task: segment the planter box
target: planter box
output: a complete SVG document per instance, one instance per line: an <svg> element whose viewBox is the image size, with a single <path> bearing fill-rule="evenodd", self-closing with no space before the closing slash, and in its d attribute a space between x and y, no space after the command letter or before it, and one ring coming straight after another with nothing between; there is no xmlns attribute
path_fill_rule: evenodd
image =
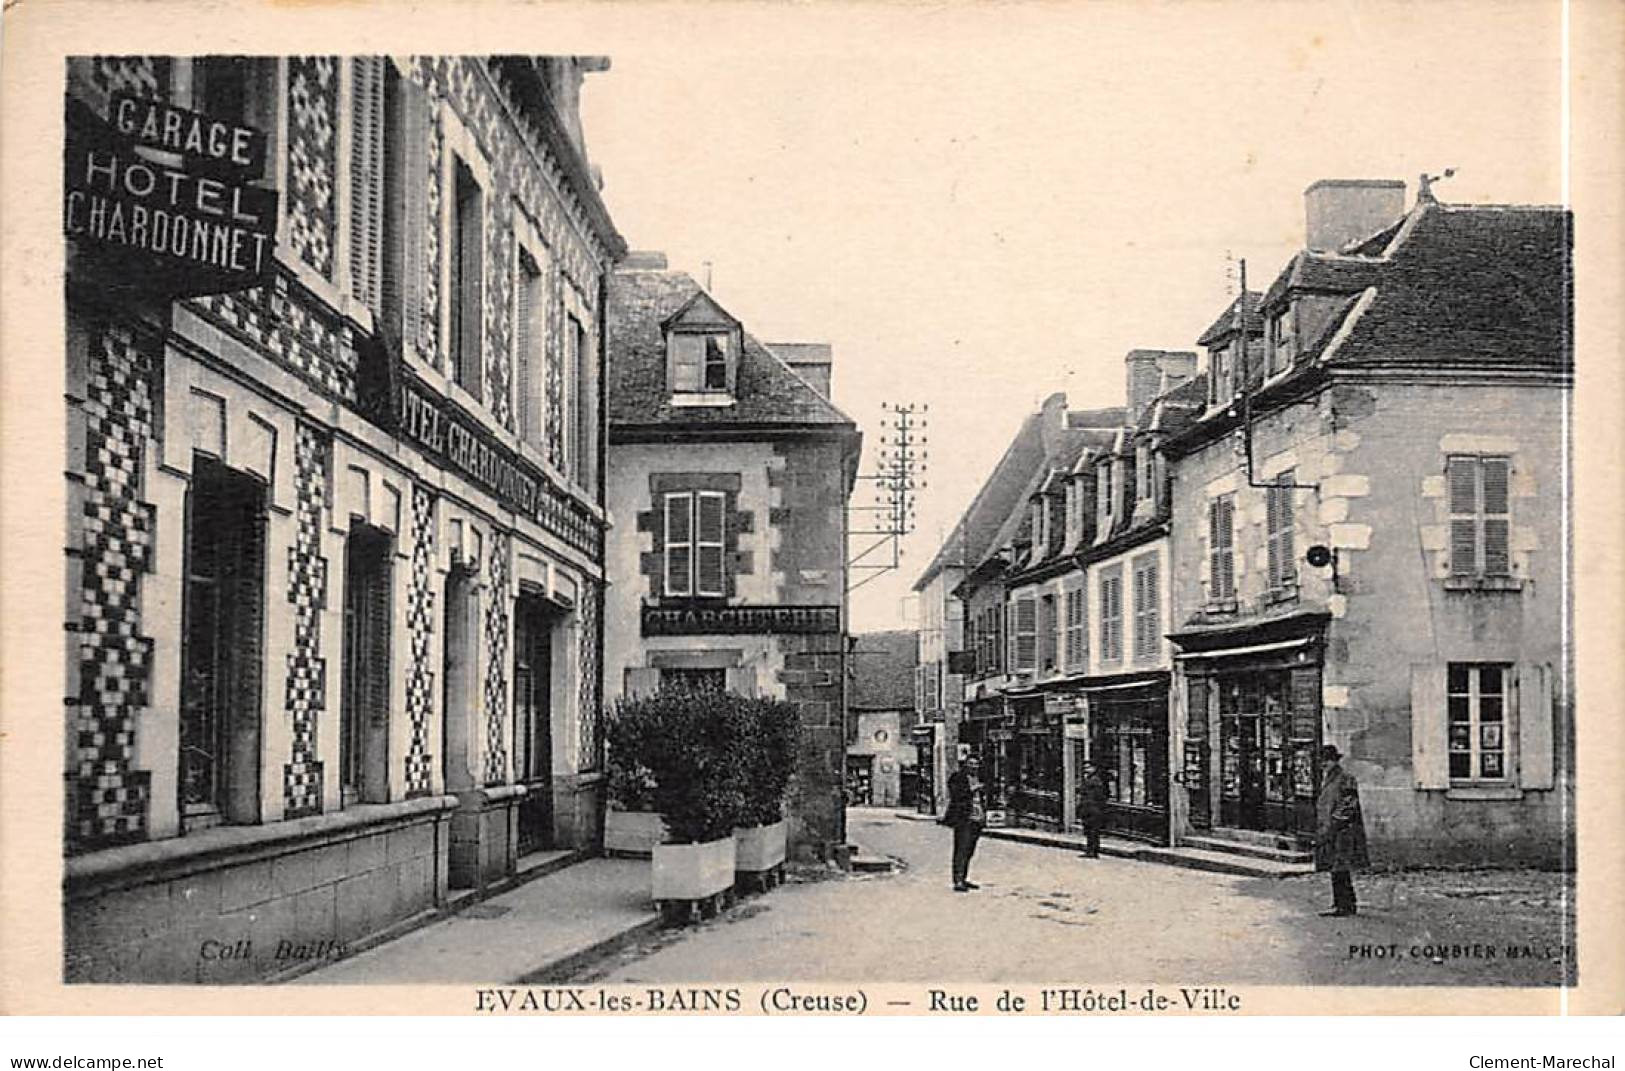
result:
<svg viewBox="0 0 1625 1071"><path fill-rule="evenodd" d="M666 839L667 831L663 816L653 812L635 812L610 808L605 811L604 850L609 856L651 857L654 847Z"/></svg>
<svg viewBox="0 0 1625 1071"><path fill-rule="evenodd" d="M708 900L732 889L735 865L735 840L730 836L716 841L680 845L660 844L654 845L652 870L653 898L658 902Z"/></svg>
<svg viewBox="0 0 1625 1071"><path fill-rule="evenodd" d="M785 862L787 851L787 824L783 819L771 825L735 828L734 835L737 845L737 856L734 869L741 872L758 873L772 869Z"/></svg>

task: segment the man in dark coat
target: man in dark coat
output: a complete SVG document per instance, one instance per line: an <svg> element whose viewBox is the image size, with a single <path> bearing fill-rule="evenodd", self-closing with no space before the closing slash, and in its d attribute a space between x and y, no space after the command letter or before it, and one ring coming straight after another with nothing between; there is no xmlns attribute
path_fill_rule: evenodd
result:
<svg viewBox="0 0 1625 1071"><path fill-rule="evenodd" d="M1366 839L1356 779L1340 766L1341 754L1335 746L1325 745L1320 753L1323 770L1322 782L1317 799L1317 834L1314 854L1317 871L1330 871L1332 880L1333 908L1321 914L1326 917L1351 916L1357 914L1357 902L1351 874L1353 870L1366 868L1369 864Z"/></svg>
<svg viewBox="0 0 1625 1071"><path fill-rule="evenodd" d="M1100 834L1105 818L1108 797L1106 784L1096 764L1087 760L1083 765L1083 776L1079 785L1078 808L1078 818L1086 837L1085 858L1095 858L1099 857Z"/></svg>
<svg viewBox="0 0 1625 1071"><path fill-rule="evenodd" d="M984 813L979 797L979 785L973 782L974 763L965 763L948 778L949 804L940 823L953 829L952 877L954 891L966 892L979 887L968 880L968 868L983 825Z"/></svg>

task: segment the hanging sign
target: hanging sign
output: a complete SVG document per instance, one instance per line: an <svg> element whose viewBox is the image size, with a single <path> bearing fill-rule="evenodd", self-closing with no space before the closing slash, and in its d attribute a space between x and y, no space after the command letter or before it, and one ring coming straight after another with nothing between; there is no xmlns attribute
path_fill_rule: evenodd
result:
<svg viewBox="0 0 1625 1071"><path fill-rule="evenodd" d="M92 261L104 285L187 297L252 287L271 272L277 219L277 193L250 184L264 163L264 137L252 129L161 104L115 94L109 124L80 101L70 101L65 121L63 230Z"/></svg>

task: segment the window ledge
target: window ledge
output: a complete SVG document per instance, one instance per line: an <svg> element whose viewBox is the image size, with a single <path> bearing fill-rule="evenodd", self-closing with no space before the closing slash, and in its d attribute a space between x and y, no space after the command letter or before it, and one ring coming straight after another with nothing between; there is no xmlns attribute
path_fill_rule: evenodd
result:
<svg viewBox="0 0 1625 1071"><path fill-rule="evenodd" d="M1273 589L1265 594L1265 602L1270 605L1294 601L1298 599L1299 593L1296 585Z"/></svg>
<svg viewBox="0 0 1625 1071"><path fill-rule="evenodd" d="M1479 592L1514 592L1521 591L1524 585L1523 579L1516 577L1486 576L1452 576L1444 579L1444 588L1448 591Z"/></svg>
<svg viewBox="0 0 1625 1071"><path fill-rule="evenodd" d="M1511 785L1484 786L1463 786L1453 786L1446 791L1446 800L1469 801L1513 801L1522 799L1524 791Z"/></svg>
<svg viewBox="0 0 1625 1071"><path fill-rule="evenodd" d="M736 402L735 396L727 392L676 392L671 395L671 407L676 408L701 407L732 407Z"/></svg>
<svg viewBox="0 0 1625 1071"><path fill-rule="evenodd" d="M1227 616L1232 616L1238 613L1238 602L1232 598L1209 603L1203 610L1204 614L1210 617Z"/></svg>

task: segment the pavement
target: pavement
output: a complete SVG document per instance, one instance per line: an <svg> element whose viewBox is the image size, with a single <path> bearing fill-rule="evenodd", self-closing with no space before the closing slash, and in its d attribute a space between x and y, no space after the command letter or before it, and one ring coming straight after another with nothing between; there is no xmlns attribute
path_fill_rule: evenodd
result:
<svg viewBox="0 0 1625 1071"><path fill-rule="evenodd" d="M592 858L545 875L387 943L296 978L291 985L553 982L586 960L598 957L660 925L651 897L649 860Z"/></svg>
<svg viewBox="0 0 1625 1071"><path fill-rule="evenodd" d="M1329 892L1324 875L1255 877L1166 866L1135 856L1132 844L1090 860L1060 844L983 837L970 870L978 890L958 894L949 887L949 831L891 810L852 807L848 813L849 838L867 855L893 859L892 871L845 874L826 868L792 869L785 884L694 926L662 930L650 897L648 860L592 859L552 872L384 945L303 976L293 984L564 982L618 984L677 982L823 981L1020 983L1091 980L1289 985L1554 985L1573 974L1573 876L1532 871L1421 871L1357 876L1362 912L1354 918L1321 918Z"/></svg>

